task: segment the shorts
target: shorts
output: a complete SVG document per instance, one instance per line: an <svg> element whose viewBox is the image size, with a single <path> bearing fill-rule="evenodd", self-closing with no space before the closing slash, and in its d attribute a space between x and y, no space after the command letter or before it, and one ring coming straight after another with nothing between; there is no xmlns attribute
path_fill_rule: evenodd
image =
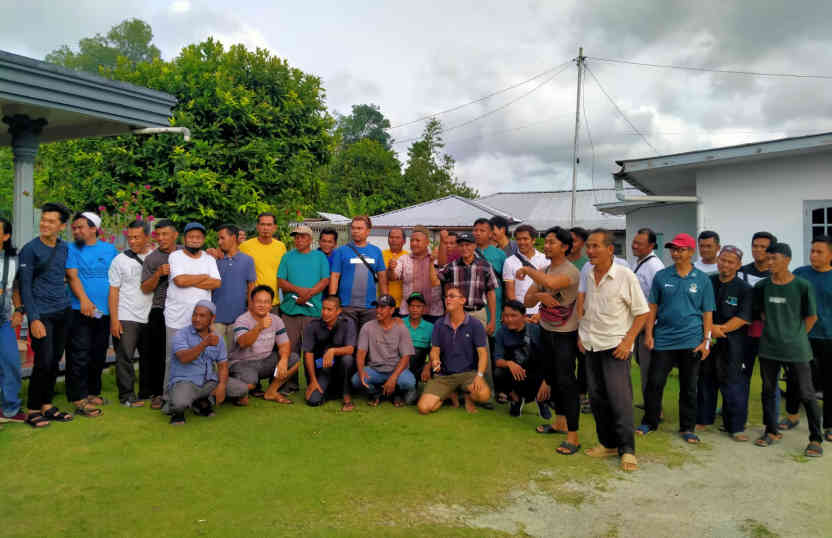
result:
<svg viewBox="0 0 832 538"><path fill-rule="evenodd" d="M437 396L440 400L444 400L457 390L468 386L472 383L477 375L476 370L447 375L437 375L428 381L424 389L423 394L429 394Z"/></svg>

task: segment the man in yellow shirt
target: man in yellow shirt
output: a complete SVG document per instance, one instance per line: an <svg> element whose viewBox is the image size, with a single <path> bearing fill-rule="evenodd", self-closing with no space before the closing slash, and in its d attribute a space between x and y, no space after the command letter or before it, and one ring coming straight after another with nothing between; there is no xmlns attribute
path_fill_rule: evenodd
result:
<svg viewBox="0 0 832 538"><path fill-rule="evenodd" d="M388 234L388 246L390 247L382 252L385 266L389 268L395 269L396 265L396 260L402 256L409 253L403 249L406 237L403 228L392 228ZM392 296L396 300L396 304L402 304L402 284L401 280L395 281L388 280L388 294ZM378 291L380 296L382 291Z"/></svg>
<svg viewBox="0 0 832 538"><path fill-rule="evenodd" d="M239 250L253 258L257 280L255 285L266 285L272 288L274 295L272 313L279 315L279 298L277 280L277 273L282 257L286 252L286 248L283 242L273 238L276 228L276 219L273 213L262 213L258 215L256 228L257 237L247 240L240 245Z"/></svg>

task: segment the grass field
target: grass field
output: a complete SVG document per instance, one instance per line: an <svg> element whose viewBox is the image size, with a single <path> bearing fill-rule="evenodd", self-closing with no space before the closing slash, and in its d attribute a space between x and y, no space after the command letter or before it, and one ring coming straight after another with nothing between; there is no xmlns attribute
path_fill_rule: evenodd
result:
<svg viewBox="0 0 832 538"><path fill-rule="evenodd" d="M306 407L299 392L292 407L256 400L246 409L224 404L212 418L189 417L185 427L170 427L165 416L148 408L130 409L110 403L98 419L78 417L70 424L55 423L41 432L24 425L8 424L0 433L0 457L6 466L0 498L0 534L7 537L233 536L485 536L489 532L455 525L433 515L432 505L497 506L509 491L532 483L562 502L581 503L582 493L560 487L568 481L585 484L588 492L621 475L614 460L598 461L584 455L560 456L553 451L564 436L535 434L532 429L540 422L535 405L527 406L521 419L510 418L505 406L468 416L462 409L443 409L433 416L420 417L414 407L395 409L388 402L373 410L359 397L355 413L340 413L340 402L330 402L321 408ZM673 450L668 441L676 430L678 384L674 373L665 394L666 422L658 432L638 441L639 460L678 465L707 446ZM581 415L581 439L584 449L596 443L592 415ZM751 423L760 423L759 378L752 393ZM104 372L106 397L117 402L112 368ZM633 369L633 385L638 387L638 368ZM63 395L55 404L68 410Z"/></svg>

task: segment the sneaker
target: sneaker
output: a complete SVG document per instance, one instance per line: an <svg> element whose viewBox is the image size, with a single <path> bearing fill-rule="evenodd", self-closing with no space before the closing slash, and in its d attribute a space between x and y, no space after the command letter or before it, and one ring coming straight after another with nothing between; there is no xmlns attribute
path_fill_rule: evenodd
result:
<svg viewBox="0 0 832 538"><path fill-rule="evenodd" d="M175 413L171 415L170 422L168 422L172 425L181 425L185 424L186 421L184 413Z"/></svg>
<svg viewBox="0 0 832 538"><path fill-rule="evenodd" d="M144 407L145 403L144 400L133 399L129 399L120 402L120 404L126 407L135 408Z"/></svg>
<svg viewBox="0 0 832 538"><path fill-rule="evenodd" d="M551 420L552 416L551 409L547 402L537 402L540 417L545 420Z"/></svg>
<svg viewBox="0 0 832 538"><path fill-rule="evenodd" d="M510 402L510 406L509 410L510 416L515 417L519 417L522 415L522 411L524 404L524 399L520 398L519 400Z"/></svg>

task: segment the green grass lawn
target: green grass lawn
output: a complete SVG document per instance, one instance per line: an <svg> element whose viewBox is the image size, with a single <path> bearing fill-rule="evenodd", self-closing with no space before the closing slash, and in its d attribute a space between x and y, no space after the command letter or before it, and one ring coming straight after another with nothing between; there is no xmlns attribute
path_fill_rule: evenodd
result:
<svg viewBox="0 0 832 538"><path fill-rule="evenodd" d="M498 506L506 492L533 482L562 502L581 502L581 496L558 488L570 479L587 484L587 493L618 475L616 460L597 461L584 455L560 456L553 451L564 436L535 434L532 429L541 422L532 403L519 419L509 417L506 406L469 416L462 409L444 409L432 416L420 417L414 407L395 409L388 402L373 410L359 397L355 413L340 413L340 402L330 402L321 408L307 408L298 392L291 407L254 400L247 409L224 404L213 418L188 416L185 427L169 427L166 416L148 408L130 409L111 403L99 419L77 418L70 424L55 423L41 432L24 425L8 424L0 433L0 457L6 466L0 498L1 535L9 537L75 536L328 536L485 536L487 531L452 526L432 516L430 506L438 503L468 506ZM672 448L669 441L676 431L678 383L674 372L665 394L665 422L659 431L637 442L639 460L679 465L701 448ZM591 415L581 415L581 439L584 449L597 443ZM751 423L760 423L759 380L752 392ZM106 397L117 402L112 368L104 372ZM633 368L633 386L639 387L638 368ZM63 395L55 403L68 411Z"/></svg>

